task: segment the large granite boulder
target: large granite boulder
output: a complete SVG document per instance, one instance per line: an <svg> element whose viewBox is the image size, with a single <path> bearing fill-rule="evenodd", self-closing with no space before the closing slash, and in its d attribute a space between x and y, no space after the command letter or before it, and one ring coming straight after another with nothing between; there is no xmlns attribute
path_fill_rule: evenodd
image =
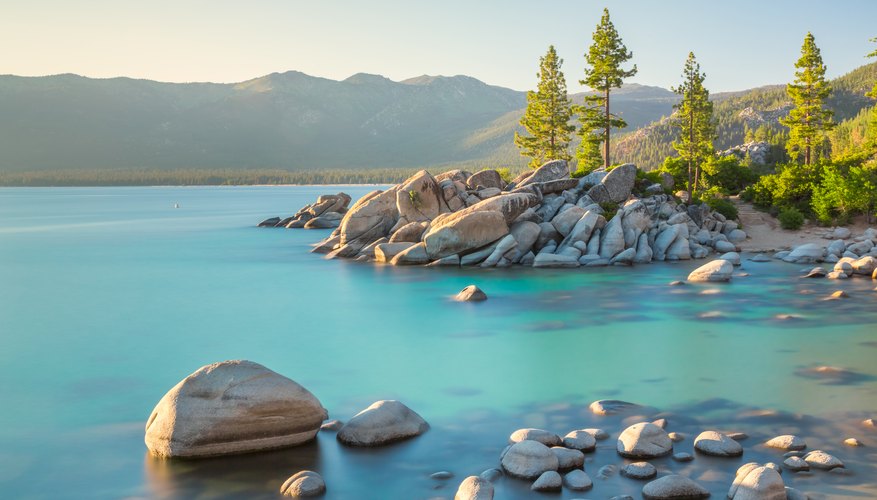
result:
<svg viewBox="0 0 877 500"><path fill-rule="evenodd" d="M374 191L366 195L354 204L342 219L339 232L341 245L345 245L361 237L368 235L363 245L387 235L389 231L396 223L399 218L399 213L396 202L396 189L392 188L385 191Z"/></svg>
<svg viewBox="0 0 877 500"><path fill-rule="evenodd" d="M702 266L691 272L688 277L688 281L695 282L726 282L730 280L734 271L734 265L729 261L721 259L717 259Z"/></svg>
<svg viewBox="0 0 877 500"><path fill-rule="evenodd" d="M609 221L603 229L601 235L599 254L601 258L610 259L625 249L625 244L623 226L623 213L619 212Z"/></svg>
<svg viewBox="0 0 877 500"><path fill-rule="evenodd" d="M825 247L812 243L808 243L794 248L789 254L782 258L782 260L792 263L814 263L823 261L826 253Z"/></svg>
<svg viewBox="0 0 877 500"><path fill-rule="evenodd" d="M508 193L483 200L457 213L467 213L481 211L495 211L502 214L507 224L511 224L528 209L537 205L538 201L537 197L531 194L525 193Z"/></svg>
<svg viewBox="0 0 877 500"><path fill-rule="evenodd" d="M505 183L498 172L492 169L486 169L475 173L467 179L466 184L469 189L474 190L480 187L483 188L493 188L502 189L505 187Z"/></svg>
<svg viewBox="0 0 877 500"><path fill-rule="evenodd" d="M635 165L631 164L624 164L613 169L604 177L601 182L590 189L587 194L597 203L620 203L626 200L630 195L635 183L637 169Z"/></svg>
<svg viewBox="0 0 877 500"><path fill-rule="evenodd" d="M423 237L427 253L431 259L435 260L447 256L467 252L485 246L505 236L509 231L505 218L501 212L495 211L480 211L468 212L464 210L440 218L432 224Z"/></svg>
<svg viewBox="0 0 877 500"><path fill-rule="evenodd" d="M570 174L568 164L565 160L553 160L544 164L537 169L529 176L524 180L516 184L516 187L522 187L531 184L548 182L561 179L569 178Z"/></svg>
<svg viewBox="0 0 877 500"><path fill-rule="evenodd" d="M511 445L501 458L501 464L504 470L511 476L526 479L533 479L537 478L547 471L557 471L559 464L557 458L550 448L540 442L529 440L524 440Z"/></svg>
<svg viewBox="0 0 877 500"><path fill-rule="evenodd" d="M295 382L251 361L234 360L204 366L185 378L164 395L151 414L146 425L145 443L153 455L164 457L200 457L252 452L297 445L313 439L328 414L314 395Z"/></svg>
<svg viewBox="0 0 877 500"><path fill-rule="evenodd" d="M427 171L422 170L399 185L396 195L396 204L400 217L410 222L429 221L433 219L441 213L445 213L450 211L444 199L443 192L438 183Z"/></svg>
<svg viewBox="0 0 877 500"><path fill-rule="evenodd" d="M638 459L650 459L669 455L673 450L673 444L666 431L653 423L642 422L630 426L623 431L617 440L617 452L625 458Z"/></svg>
<svg viewBox="0 0 877 500"><path fill-rule="evenodd" d="M430 427L422 417L402 403L394 400L383 400L376 402L350 419L338 432L337 438L341 443L351 446L365 446L370 447L383 445L417 436L425 432Z"/></svg>
<svg viewBox="0 0 877 500"><path fill-rule="evenodd" d="M402 242L409 242L416 243L421 241L423 234L428 226L428 222L424 221L418 222L411 222L398 228L389 238L389 242L393 243Z"/></svg>

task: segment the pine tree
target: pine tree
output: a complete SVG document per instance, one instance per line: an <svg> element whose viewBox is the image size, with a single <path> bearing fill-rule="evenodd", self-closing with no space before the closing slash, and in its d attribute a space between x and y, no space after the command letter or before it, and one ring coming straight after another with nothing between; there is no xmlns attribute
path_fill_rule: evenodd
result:
<svg viewBox="0 0 877 500"><path fill-rule="evenodd" d="M701 164L714 154L712 141L716 136L716 127L713 118L713 105L709 98L709 92L703 85L706 75L700 71L700 66L697 62L694 53L690 52L686 61L683 72L683 82L680 86L672 89L683 98L678 104L674 106L677 111L673 124L680 129L679 139L672 144L674 148L678 153L680 158L687 163L689 200L693 199L698 183Z"/></svg>
<svg viewBox="0 0 877 500"><path fill-rule="evenodd" d="M578 116L579 121L581 125L576 133L582 138L576 150L576 157L578 165L576 175L585 175L598 168L603 164L603 156L601 150L601 144L603 141L603 135L601 127L603 116L601 107L597 106L591 106L587 105L581 106L575 106L574 111Z"/></svg>
<svg viewBox="0 0 877 500"><path fill-rule="evenodd" d="M801 51L801 56L796 63L795 81L787 85L787 93L794 103L794 107L786 118L781 119L781 123L790 128L789 137L786 147L791 158L799 158L803 153L805 165L811 165L814 159L813 151L822 144L825 132L833 127L832 112L824 107L824 102L831 92L830 84L825 80L826 67L823 63L819 49L812 34L807 32Z"/></svg>
<svg viewBox="0 0 877 500"><path fill-rule="evenodd" d="M610 159L610 131L612 127L623 128L627 125L620 117L614 116L610 113L610 89L622 87L623 79L635 75L637 71L636 64L629 70L623 70L620 66L633 57L632 53L623 45L622 40L610 19L608 8L604 10L603 15L593 34L593 42L585 56L587 65L585 69L585 79L580 81L581 85L586 85L601 94L586 97L586 104L603 107L603 115L598 127L603 133L604 167L608 168L611 164Z"/></svg>
<svg viewBox="0 0 877 500"><path fill-rule="evenodd" d="M558 56L552 44L544 57L540 58L539 82L536 91L527 92L527 107L520 123L530 135L526 136L515 133L514 143L521 149L521 155L531 158L530 167L535 168L547 161L559 159L567 160L571 159L569 151L570 134L575 128L568 123L571 117L571 103L567 94L565 77L560 69L563 62Z"/></svg>
<svg viewBox="0 0 877 500"><path fill-rule="evenodd" d="M877 82L875 82L874 86L870 92L866 94L868 96L877 99ZM873 52L869 53L866 57L873 57L877 58L877 50L876 48ZM871 42L877 43L877 37L870 39Z"/></svg>

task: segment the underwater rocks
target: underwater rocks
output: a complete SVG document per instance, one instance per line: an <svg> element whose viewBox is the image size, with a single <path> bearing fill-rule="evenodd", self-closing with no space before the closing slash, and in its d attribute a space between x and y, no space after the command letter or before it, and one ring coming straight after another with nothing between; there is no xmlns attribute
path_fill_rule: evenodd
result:
<svg viewBox="0 0 877 500"><path fill-rule="evenodd" d="M390 189L368 193L348 209L341 194L322 197L289 219L265 221L266 226L287 222L286 227L336 227L330 236L315 245L313 252L325 253L332 258L347 258L398 265L446 265L496 267L519 265L538 267L584 267L645 264L653 261L701 259L713 252L733 252L746 236L736 223L711 210L707 205L685 206L661 189L645 190L637 181L637 167L627 163L607 172L597 171L582 179L571 179L567 162L560 160L548 163L506 184L495 170L482 170L474 175L458 169L434 176L423 170ZM398 258L388 258L385 246L376 251L374 244L418 244Z"/></svg>
<svg viewBox="0 0 877 500"><path fill-rule="evenodd" d="M313 439L328 415L318 399L306 389L295 382L251 361L237 360L217 363L202 367L173 387L157 404L146 424L145 444L153 455L164 457L201 457L253 452L297 445Z"/></svg>

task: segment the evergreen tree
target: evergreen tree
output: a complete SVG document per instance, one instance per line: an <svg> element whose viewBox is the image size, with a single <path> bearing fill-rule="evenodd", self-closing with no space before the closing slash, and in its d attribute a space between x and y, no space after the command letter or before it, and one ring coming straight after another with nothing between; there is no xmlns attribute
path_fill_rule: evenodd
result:
<svg viewBox="0 0 877 500"><path fill-rule="evenodd" d="M786 118L782 119L781 123L790 128L789 137L786 147L791 158L799 158L802 153L805 165L812 165L814 158L813 151L822 145L824 138L824 132L833 128L832 112L824 107L824 102L831 92L830 84L825 80L826 67L823 63L819 49L812 34L808 32L804 40L800 58L796 63L795 81L787 86L787 93L794 103L794 107Z"/></svg>
<svg viewBox="0 0 877 500"><path fill-rule="evenodd" d="M673 143L673 148L678 152L679 156L687 165L689 200L693 199L698 183L701 164L714 154L712 141L716 136L716 128L713 118L713 105L709 98L709 92L703 85L706 75L702 73L693 53L689 53L683 72L683 83L672 90L681 96L682 100L674 107L677 112L673 123L680 131L678 140Z"/></svg>
<svg viewBox="0 0 877 500"><path fill-rule="evenodd" d="M602 126L603 116L601 107L584 104L584 106L575 106L574 111L578 116L579 121L581 125L576 133L582 138L576 150L576 156L578 167L576 173L578 175L585 175L598 168L603 164L603 156L601 150L601 144L603 140Z"/></svg>
<svg viewBox="0 0 877 500"><path fill-rule="evenodd" d="M521 149L521 155L532 158L529 165L535 169L547 161L559 159L567 160L571 159L569 151L570 134L575 128L568 123L571 117L571 103L567 94L565 77L560 69L563 61L558 57L553 44L544 57L540 58L539 82L536 91L527 92L527 107L520 123L530 135L526 136L515 133L514 143Z"/></svg>
<svg viewBox="0 0 877 500"><path fill-rule="evenodd" d="M586 85L601 94L586 97L586 105L602 107L603 113L598 127L603 133L604 166L608 168L611 164L610 159L610 131L612 127L623 128L627 125L620 117L614 116L610 113L610 89L622 87L623 79L635 75L637 71L636 64L629 70L622 69L621 65L631 59L633 54L623 45L622 40L610 19L608 8L604 10L603 15L593 34L593 42L585 56L586 62L585 79L580 81L581 85Z"/></svg>
<svg viewBox="0 0 877 500"><path fill-rule="evenodd" d="M866 95L873 98L877 99L877 82L875 82L873 87L871 91L867 94ZM876 48L873 52L869 53L866 57L873 57L877 58L877 50ZM877 43L877 37L870 39L871 42Z"/></svg>

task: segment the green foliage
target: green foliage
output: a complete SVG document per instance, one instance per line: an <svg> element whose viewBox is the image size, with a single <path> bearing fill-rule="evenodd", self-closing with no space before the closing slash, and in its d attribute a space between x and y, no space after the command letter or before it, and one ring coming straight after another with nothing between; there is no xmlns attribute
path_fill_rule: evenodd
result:
<svg viewBox="0 0 877 500"><path fill-rule="evenodd" d="M709 100L709 91L702 85L706 75L701 72L693 52L689 52L683 71L684 82L672 90L682 97L681 102L674 107L677 111L676 117L672 121L673 125L679 129L678 139L673 143L673 147L687 166L687 188L692 196L696 193L699 175L699 170L703 162L714 155L713 143L716 133L713 118L713 104Z"/></svg>
<svg viewBox="0 0 877 500"><path fill-rule="evenodd" d="M603 130L603 152L604 168L611 164L610 157L610 136L611 128L623 128L627 125L621 118L610 113L610 89L621 87L624 78L632 77L638 72L635 64L629 71L620 67L634 56L625 46L610 18L608 9L604 9L603 15L593 34L593 42L585 56L586 61L585 78L579 83L601 93L585 97L587 110L602 108L603 114L593 113L582 120L582 129L580 134L584 139L593 140L589 138L597 130ZM589 146L585 146L589 159L593 157Z"/></svg>
<svg viewBox="0 0 877 500"><path fill-rule="evenodd" d="M687 179L687 165L682 158L675 156L676 157L667 156L664 160L658 172L664 172L668 173L673 177L675 185L680 187L685 186Z"/></svg>
<svg viewBox="0 0 877 500"><path fill-rule="evenodd" d="M408 192L409 200L414 208L419 210L422 206L422 201L419 193L415 190L409 190Z"/></svg>
<svg viewBox="0 0 877 500"><path fill-rule="evenodd" d="M711 209L720 213L728 219L730 220L734 220L738 218L738 211L735 205L726 197L716 194L718 193L711 192L703 196L702 200L709 205Z"/></svg>
<svg viewBox="0 0 877 500"><path fill-rule="evenodd" d="M580 137L580 142L576 149L576 157L579 171L589 172L604 165L603 154L601 150L605 132L603 128L604 124L604 117L599 106L585 104L581 106L575 106L574 111L578 116L580 126L577 133Z"/></svg>
<svg viewBox="0 0 877 500"><path fill-rule="evenodd" d="M495 169L500 176L503 181L507 183L511 182L515 176L511 172L510 168L504 167Z"/></svg>
<svg viewBox="0 0 877 500"><path fill-rule="evenodd" d="M793 207L788 207L782 209L779 213L778 217L780 224L783 229L792 230L800 229L804 222L804 215L797 209Z"/></svg>
<svg viewBox="0 0 877 500"><path fill-rule="evenodd" d="M811 204L813 212L822 224L846 224L855 213L864 213L870 215L877 203L877 165L864 165L859 161L854 159L825 166L820 184L815 186Z"/></svg>
<svg viewBox="0 0 877 500"><path fill-rule="evenodd" d="M520 123L530 136L525 136L515 132L514 141L523 156L531 158L530 167L537 168L547 161L558 159L571 160L569 151L570 133L576 128L568 124L571 117L571 103L567 94L565 77L560 69L563 62L558 56L552 44L546 54L540 60L539 82L536 91L527 92L527 107Z"/></svg>
<svg viewBox="0 0 877 500"><path fill-rule="evenodd" d="M804 165L789 164L779 166L776 174L762 176L757 183L746 189L744 196L758 206L764 208L774 206L778 208L795 208L801 212L809 212L814 187L820 183L822 169L822 165Z"/></svg>
<svg viewBox="0 0 877 500"><path fill-rule="evenodd" d="M737 157L730 155L731 156L719 157L713 156L709 157L703 165L704 179L707 186L720 188L723 191L732 194L737 194L751 184L757 181L758 176L752 169L747 166L742 165Z"/></svg>
<svg viewBox="0 0 877 500"><path fill-rule="evenodd" d="M833 112L825 108L825 101L831 92L831 87L825 79L826 68L823 63L819 49L812 34L807 32L801 51L801 56L796 63L795 81L787 86L787 93L794 103L794 107L781 123L790 129L789 138L786 147L790 157L796 159L803 155L803 163L810 166L818 156L815 152L820 150L824 133L833 127L832 117Z"/></svg>
<svg viewBox="0 0 877 500"><path fill-rule="evenodd" d="M618 208L618 204L613 202L604 202L599 204L603 210L603 214L604 218L608 221L617 214Z"/></svg>
<svg viewBox="0 0 877 500"><path fill-rule="evenodd" d="M877 81L875 81L872 90L865 95L877 99ZM866 57L873 57L877 58L877 48L873 52L869 53ZM877 43L877 37L869 39L872 42Z"/></svg>

